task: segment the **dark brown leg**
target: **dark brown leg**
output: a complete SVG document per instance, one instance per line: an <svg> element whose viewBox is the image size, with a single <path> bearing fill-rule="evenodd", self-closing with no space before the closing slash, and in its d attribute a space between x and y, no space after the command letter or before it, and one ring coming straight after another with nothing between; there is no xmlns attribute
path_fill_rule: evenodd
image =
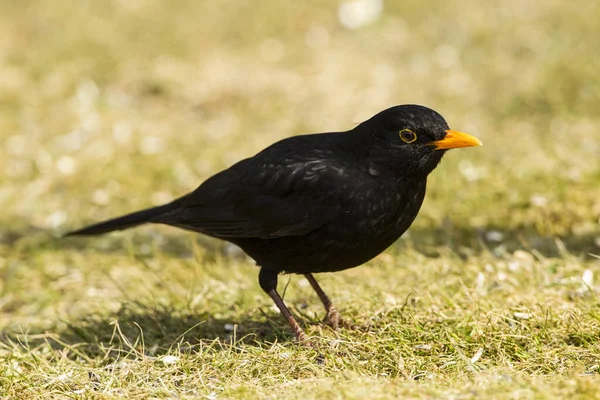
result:
<svg viewBox="0 0 600 400"><path fill-rule="evenodd" d="M296 321L292 314L287 307L276 289L278 272L271 270L269 270L263 267L260 271L259 276L259 283L261 287L272 299L282 314L286 319L294 332L297 341L303 343L308 343L308 337Z"/></svg>
<svg viewBox="0 0 600 400"><path fill-rule="evenodd" d="M281 312L288 322L295 334L296 338L298 342L308 342L308 336L304 332L295 319L287 307L278 293L275 289L271 289L267 294L271 297Z"/></svg>
<svg viewBox="0 0 600 400"><path fill-rule="evenodd" d="M306 279L308 280L314 290L317 294L324 306L326 313L326 319L331 325L334 330L338 330L341 320L340 315L325 292L322 289L312 274L305 274Z"/></svg>

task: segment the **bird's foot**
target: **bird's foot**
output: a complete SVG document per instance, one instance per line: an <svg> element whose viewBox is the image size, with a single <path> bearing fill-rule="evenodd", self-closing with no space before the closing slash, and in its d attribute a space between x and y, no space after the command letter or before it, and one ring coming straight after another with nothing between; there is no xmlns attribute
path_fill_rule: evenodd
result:
<svg viewBox="0 0 600 400"><path fill-rule="evenodd" d="M335 307L331 306L330 306L327 312L327 314L324 320L324 322L332 327L332 329L337 330L341 327L347 328L349 326L341 317L338 311L337 311Z"/></svg>
<svg viewBox="0 0 600 400"><path fill-rule="evenodd" d="M304 346L311 347L313 347L313 345L308 336L304 331L300 331L296 332L296 341L300 344Z"/></svg>

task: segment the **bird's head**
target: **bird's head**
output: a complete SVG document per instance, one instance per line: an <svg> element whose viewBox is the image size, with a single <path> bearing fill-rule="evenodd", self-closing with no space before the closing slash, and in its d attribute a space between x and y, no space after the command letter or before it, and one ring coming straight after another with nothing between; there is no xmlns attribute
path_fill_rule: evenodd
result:
<svg viewBox="0 0 600 400"><path fill-rule="evenodd" d="M356 130L369 137L369 157L375 172L379 168L388 169L407 177L416 177L421 178L427 176L438 164L447 150L455 148L478 146L482 144L479 139L465 133L451 130L443 117L435 111L426 107L417 105L401 105L384 110L358 126Z"/></svg>

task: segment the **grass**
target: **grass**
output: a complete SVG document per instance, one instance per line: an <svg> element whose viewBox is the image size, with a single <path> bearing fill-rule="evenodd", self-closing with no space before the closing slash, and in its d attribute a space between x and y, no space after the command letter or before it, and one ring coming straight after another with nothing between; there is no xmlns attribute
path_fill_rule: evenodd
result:
<svg viewBox="0 0 600 400"><path fill-rule="evenodd" d="M0 0L0 398L309 398L598 399L600 360L600 308L598 279L600 244L600 86L599 75L600 4L548 0L541 5L513 0L467 7L461 2L386 2L380 19L360 29L348 30L338 21L338 2L169 1L44 2ZM453 128L480 136L485 147L450 152L430 179L426 203L410 231L388 251L360 268L318 278L353 328L335 332L320 323L324 313L305 279L283 275L279 287L317 346L311 350L294 344L287 326L256 282L257 267L236 249L221 242L164 227L152 226L92 239L59 239L62 232L89 222L165 201L188 191L215 172L281 138L301 133L346 129L389 105L418 102L440 111Z"/></svg>

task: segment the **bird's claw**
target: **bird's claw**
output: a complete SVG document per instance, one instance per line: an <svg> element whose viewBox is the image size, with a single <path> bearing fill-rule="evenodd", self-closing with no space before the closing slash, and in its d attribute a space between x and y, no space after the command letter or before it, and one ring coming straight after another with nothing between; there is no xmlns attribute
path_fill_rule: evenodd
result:
<svg viewBox="0 0 600 400"><path fill-rule="evenodd" d="M349 326L341 317L339 313L335 308L336 307L331 306L327 312L327 314L324 320L324 322L332 327L332 329L337 331L340 327L344 327L345 328Z"/></svg>
<svg viewBox="0 0 600 400"><path fill-rule="evenodd" d="M300 331L296 333L296 341L301 345L309 347L314 347L307 334L303 331Z"/></svg>

